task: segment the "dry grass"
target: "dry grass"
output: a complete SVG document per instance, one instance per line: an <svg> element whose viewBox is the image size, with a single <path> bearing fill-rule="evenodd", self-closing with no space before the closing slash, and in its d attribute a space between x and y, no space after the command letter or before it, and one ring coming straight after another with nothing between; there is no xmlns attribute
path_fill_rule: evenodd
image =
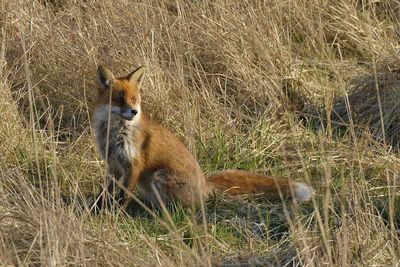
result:
<svg viewBox="0 0 400 267"><path fill-rule="evenodd" d="M389 145L397 151L400 147L400 119L398 115L400 112L400 71L397 65L400 61L396 60L393 62L385 62L383 66L373 68L372 73L358 77L353 81L352 88L348 95L337 99L333 109L333 120L349 124L350 122L354 125L363 128L367 126L370 134L375 138Z"/></svg>
<svg viewBox="0 0 400 267"><path fill-rule="evenodd" d="M1 43L0 54L0 179L0 263L5 265L160 266L232 265L243 263L252 265L359 266L391 266L399 263L399 156L389 150L392 138L399 135L399 115L398 73L385 62L398 62L399 4L395 1L236 1L112 1L2 0L0 4ZM300 206L292 203L272 203L256 199L217 199L206 203L205 211L188 212L178 208L167 217L129 216L120 212L95 216L90 214L85 200L100 187L105 168L97 158L89 123L95 85L95 71L98 64L104 64L122 75L139 65L146 65L148 69L143 91L144 108L150 116L174 131L197 156L206 174L227 167L255 170L273 175L287 175L310 182L318 192L311 203ZM299 122L291 110L307 105L319 105L330 115L338 93L347 99L336 110L349 123L344 134L336 135L329 119L317 132ZM355 131L357 124L367 124L372 130L360 136ZM66 195L72 201L66 206L61 199ZM376 137L386 139L386 145L376 141ZM382 92L379 102L375 93ZM349 109L355 116L348 116Z"/></svg>

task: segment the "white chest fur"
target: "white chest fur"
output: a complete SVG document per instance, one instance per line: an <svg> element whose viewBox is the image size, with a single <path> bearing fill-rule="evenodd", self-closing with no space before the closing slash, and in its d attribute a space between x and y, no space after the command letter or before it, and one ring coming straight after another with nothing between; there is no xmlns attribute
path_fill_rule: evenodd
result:
<svg viewBox="0 0 400 267"><path fill-rule="evenodd" d="M120 109L117 107L111 107L111 111L109 106L105 105L96 109L94 113L92 126L93 126L98 152L102 159L106 159L106 154L108 151L108 160L109 164L114 163L111 161L116 161L123 165L133 161L138 153L134 143L134 135L139 126L139 120L135 119L131 121L124 120L115 114L110 114L110 121L108 124L109 113L115 109ZM106 139L108 134L108 140Z"/></svg>

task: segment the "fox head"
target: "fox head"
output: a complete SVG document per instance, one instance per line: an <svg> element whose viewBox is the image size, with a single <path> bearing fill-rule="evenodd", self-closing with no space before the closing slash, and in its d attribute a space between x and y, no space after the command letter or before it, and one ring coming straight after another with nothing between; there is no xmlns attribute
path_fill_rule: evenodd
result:
<svg viewBox="0 0 400 267"><path fill-rule="evenodd" d="M97 70L97 78L99 86L97 104L113 114L119 115L122 119L130 121L140 116L141 109L140 106L141 98L140 93L140 89L144 74L144 67L140 67L124 77L116 79L111 71L100 65Z"/></svg>

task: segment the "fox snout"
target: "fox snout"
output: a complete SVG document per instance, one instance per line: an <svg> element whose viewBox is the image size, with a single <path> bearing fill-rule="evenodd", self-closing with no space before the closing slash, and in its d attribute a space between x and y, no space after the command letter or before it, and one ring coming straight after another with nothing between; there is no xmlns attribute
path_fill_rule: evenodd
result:
<svg viewBox="0 0 400 267"><path fill-rule="evenodd" d="M108 108L105 110L107 113L107 110L113 114L115 114L121 117L122 119L130 121L134 119L138 114L139 112L138 108L136 108L128 107L124 108L113 106L109 109Z"/></svg>
<svg viewBox="0 0 400 267"><path fill-rule="evenodd" d="M133 108L125 108L127 109L122 109L121 112L121 117L127 120L131 120L138 114L138 110Z"/></svg>

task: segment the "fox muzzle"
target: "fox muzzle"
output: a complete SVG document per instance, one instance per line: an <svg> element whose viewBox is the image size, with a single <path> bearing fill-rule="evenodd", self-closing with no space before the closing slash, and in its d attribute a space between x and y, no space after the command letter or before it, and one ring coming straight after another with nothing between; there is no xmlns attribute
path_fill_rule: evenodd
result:
<svg viewBox="0 0 400 267"><path fill-rule="evenodd" d="M128 120L132 120L138 113L138 110L136 109L129 108L121 110L121 115L124 119Z"/></svg>

